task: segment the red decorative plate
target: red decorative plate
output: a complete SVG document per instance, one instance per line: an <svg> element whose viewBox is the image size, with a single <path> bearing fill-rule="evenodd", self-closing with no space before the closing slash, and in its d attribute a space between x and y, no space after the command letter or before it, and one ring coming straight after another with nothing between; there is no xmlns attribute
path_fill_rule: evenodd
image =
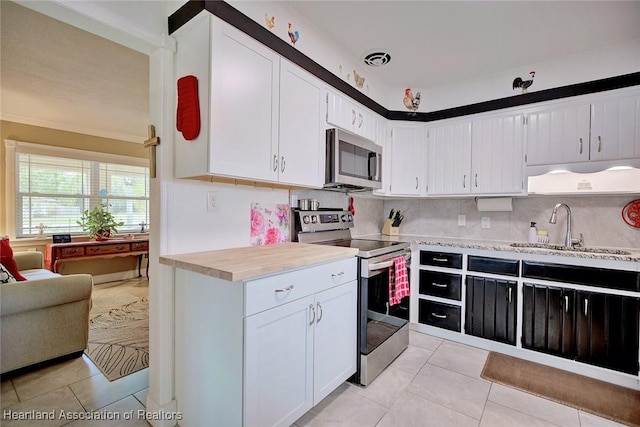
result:
<svg viewBox="0 0 640 427"><path fill-rule="evenodd" d="M628 203L623 207L622 212L622 217L625 223L632 227L636 228L640 228L640 199L636 199Z"/></svg>

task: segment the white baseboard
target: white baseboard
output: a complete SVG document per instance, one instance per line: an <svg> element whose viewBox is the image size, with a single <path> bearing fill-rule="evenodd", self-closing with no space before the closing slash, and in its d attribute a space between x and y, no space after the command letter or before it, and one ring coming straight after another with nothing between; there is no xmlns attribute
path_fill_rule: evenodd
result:
<svg viewBox="0 0 640 427"><path fill-rule="evenodd" d="M146 405L146 421L154 427L173 427L180 424L178 423L182 418L182 414L177 411L177 403L175 399L161 406L149 396L147 396Z"/></svg>
<svg viewBox="0 0 640 427"><path fill-rule="evenodd" d="M93 276L93 283L96 284L130 279L138 277L138 270L137 269L133 270L125 271L120 272L97 275ZM141 272L143 277L145 276L144 268Z"/></svg>

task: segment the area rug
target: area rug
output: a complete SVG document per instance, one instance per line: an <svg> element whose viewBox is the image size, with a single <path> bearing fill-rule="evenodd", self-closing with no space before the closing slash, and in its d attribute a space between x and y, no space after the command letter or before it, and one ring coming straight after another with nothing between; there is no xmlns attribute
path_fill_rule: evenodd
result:
<svg viewBox="0 0 640 427"><path fill-rule="evenodd" d="M630 389L555 368L497 353L490 352L481 375L484 379L500 383L551 400L624 424L634 426L640 426L640 391Z"/></svg>
<svg viewBox="0 0 640 427"><path fill-rule="evenodd" d="M147 296L139 296L139 292L127 292L127 285L120 289L103 291L99 290L94 293L93 304L90 317L89 334L89 342L86 354L110 381L112 381L145 368L149 366L149 305Z"/></svg>

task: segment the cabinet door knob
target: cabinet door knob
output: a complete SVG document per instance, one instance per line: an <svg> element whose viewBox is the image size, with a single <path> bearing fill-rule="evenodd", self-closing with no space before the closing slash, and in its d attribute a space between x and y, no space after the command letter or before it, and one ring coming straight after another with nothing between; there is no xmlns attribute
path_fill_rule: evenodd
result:
<svg viewBox="0 0 640 427"><path fill-rule="evenodd" d="M317 305L317 314L318 312L316 323L318 323L321 321L323 312L322 313L322 308L320 302L318 302Z"/></svg>
<svg viewBox="0 0 640 427"><path fill-rule="evenodd" d="M315 320L315 309L313 304L310 304L309 308L310 310L310 317L311 317L309 321L309 325L313 325L313 324Z"/></svg>
<svg viewBox="0 0 640 427"><path fill-rule="evenodd" d="M275 292L278 293L286 292L291 290L295 287L294 286L293 284L283 288L275 289Z"/></svg>

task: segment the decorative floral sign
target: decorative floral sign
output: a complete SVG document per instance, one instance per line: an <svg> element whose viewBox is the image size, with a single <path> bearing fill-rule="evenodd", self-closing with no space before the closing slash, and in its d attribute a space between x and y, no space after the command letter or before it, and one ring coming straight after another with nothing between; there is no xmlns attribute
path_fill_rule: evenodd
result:
<svg viewBox="0 0 640 427"><path fill-rule="evenodd" d="M251 209L251 246L264 245L287 242L290 242L290 206L287 204L262 205L254 202Z"/></svg>

